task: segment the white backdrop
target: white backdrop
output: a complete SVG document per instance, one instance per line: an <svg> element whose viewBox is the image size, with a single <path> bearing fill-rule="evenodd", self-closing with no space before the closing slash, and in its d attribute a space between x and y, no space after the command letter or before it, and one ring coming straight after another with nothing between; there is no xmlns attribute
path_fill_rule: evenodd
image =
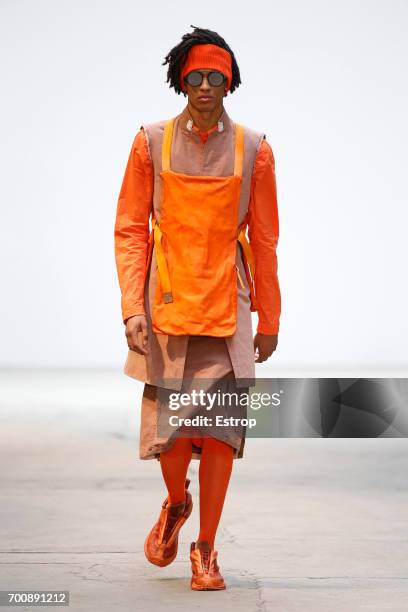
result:
<svg viewBox="0 0 408 612"><path fill-rule="evenodd" d="M117 199L132 141L141 123L167 118L181 112L187 99L176 95L166 82L165 55L193 25L218 31L234 50L241 71L242 85L224 101L231 118L266 133L275 155L280 219L279 274L282 296L282 312L278 351L272 358L275 366L332 368L391 367L403 369L407 364L408 328L408 295L406 283L407 241L407 36L407 1L355 1L207 2L203 5L180 0L175 7L167 2L15 1L0 0L0 38L3 51L1 110L1 244L2 254L1 363L6 366L122 366L127 353L114 258L113 231Z"/></svg>

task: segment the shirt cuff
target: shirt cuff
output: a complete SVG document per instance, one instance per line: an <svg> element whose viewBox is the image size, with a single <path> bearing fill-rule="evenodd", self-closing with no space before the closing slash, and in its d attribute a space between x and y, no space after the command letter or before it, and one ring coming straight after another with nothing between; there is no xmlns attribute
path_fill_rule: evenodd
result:
<svg viewBox="0 0 408 612"><path fill-rule="evenodd" d="M257 326L257 333L259 333L267 335L277 335L279 331L279 322L272 324L267 323L259 322Z"/></svg>
<svg viewBox="0 0 408 612"><path fill-rule="evenodd" d="M140 315L144 315L146 314L144 308L135 308L132 310L123 311L122 316L123 323L126 324L127 320L132 317L135 316Z"/></svg>

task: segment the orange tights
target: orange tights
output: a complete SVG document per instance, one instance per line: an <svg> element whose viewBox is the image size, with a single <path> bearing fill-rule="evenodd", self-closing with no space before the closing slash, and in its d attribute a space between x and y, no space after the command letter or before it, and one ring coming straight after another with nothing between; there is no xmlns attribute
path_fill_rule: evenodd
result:
<svg viewBox="0 0 408 612"><path fill-rule="evenodd" d="M200 499L200 528L198 540L202 541L207 540L214 549L215 536L218 527L232 470L234 450L230 445L211 437L195 438L187 438L178 437L170 449L160 454L160 461L163 477L168 491L169 503L177 503L185 500L185 481L189 464L192 457L192 441L201 448L201 455L199 471Z"/></svg>

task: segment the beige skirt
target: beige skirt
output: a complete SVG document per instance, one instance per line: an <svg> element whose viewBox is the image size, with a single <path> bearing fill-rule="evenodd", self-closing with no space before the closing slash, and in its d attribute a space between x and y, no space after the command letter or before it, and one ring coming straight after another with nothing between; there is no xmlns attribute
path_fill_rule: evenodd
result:
<svg viewBox="0 0 408 612"><path fill-rule="evenodd" d="M169 396L175 391L145 383L141 409L140 438L140 459L160 459L160 453L171 448L176 438L180 436L192 437L192 459L201 459L201 436L211 436L230 444L234 450L234 459L242 458L245 444L246 426L197 426L193 428L182 426L177 429L168 427L169 403ZM218 392L230 394L238 398L238 405L216 405L215 413L227 418L231 416L244 418L248 415L245 402L240 399L248 393L249 388L236 386L236 381L225 339L207 336L189 336L181 393L185 392L189 393L193 390L214 393ZM177 414L184 417L207 416L211 413L202 406L196 406L190 405L181 407Z"/></svg>

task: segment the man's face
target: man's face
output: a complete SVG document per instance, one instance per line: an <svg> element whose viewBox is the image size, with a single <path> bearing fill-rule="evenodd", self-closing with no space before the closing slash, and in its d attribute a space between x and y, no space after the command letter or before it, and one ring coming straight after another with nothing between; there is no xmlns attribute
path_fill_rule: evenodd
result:
<svg viewBox="0 0 408 612"><path fill-rule="evenodd" d="M185 84L189 102L197 111L211 111L215 110L221 106L225 93L227 87L226 82L223 83L219 86L211 86L205 75L200 86L192 86L188 83ZM214 70L203 69L199 69L199 71L206 75Z"/></svg>

